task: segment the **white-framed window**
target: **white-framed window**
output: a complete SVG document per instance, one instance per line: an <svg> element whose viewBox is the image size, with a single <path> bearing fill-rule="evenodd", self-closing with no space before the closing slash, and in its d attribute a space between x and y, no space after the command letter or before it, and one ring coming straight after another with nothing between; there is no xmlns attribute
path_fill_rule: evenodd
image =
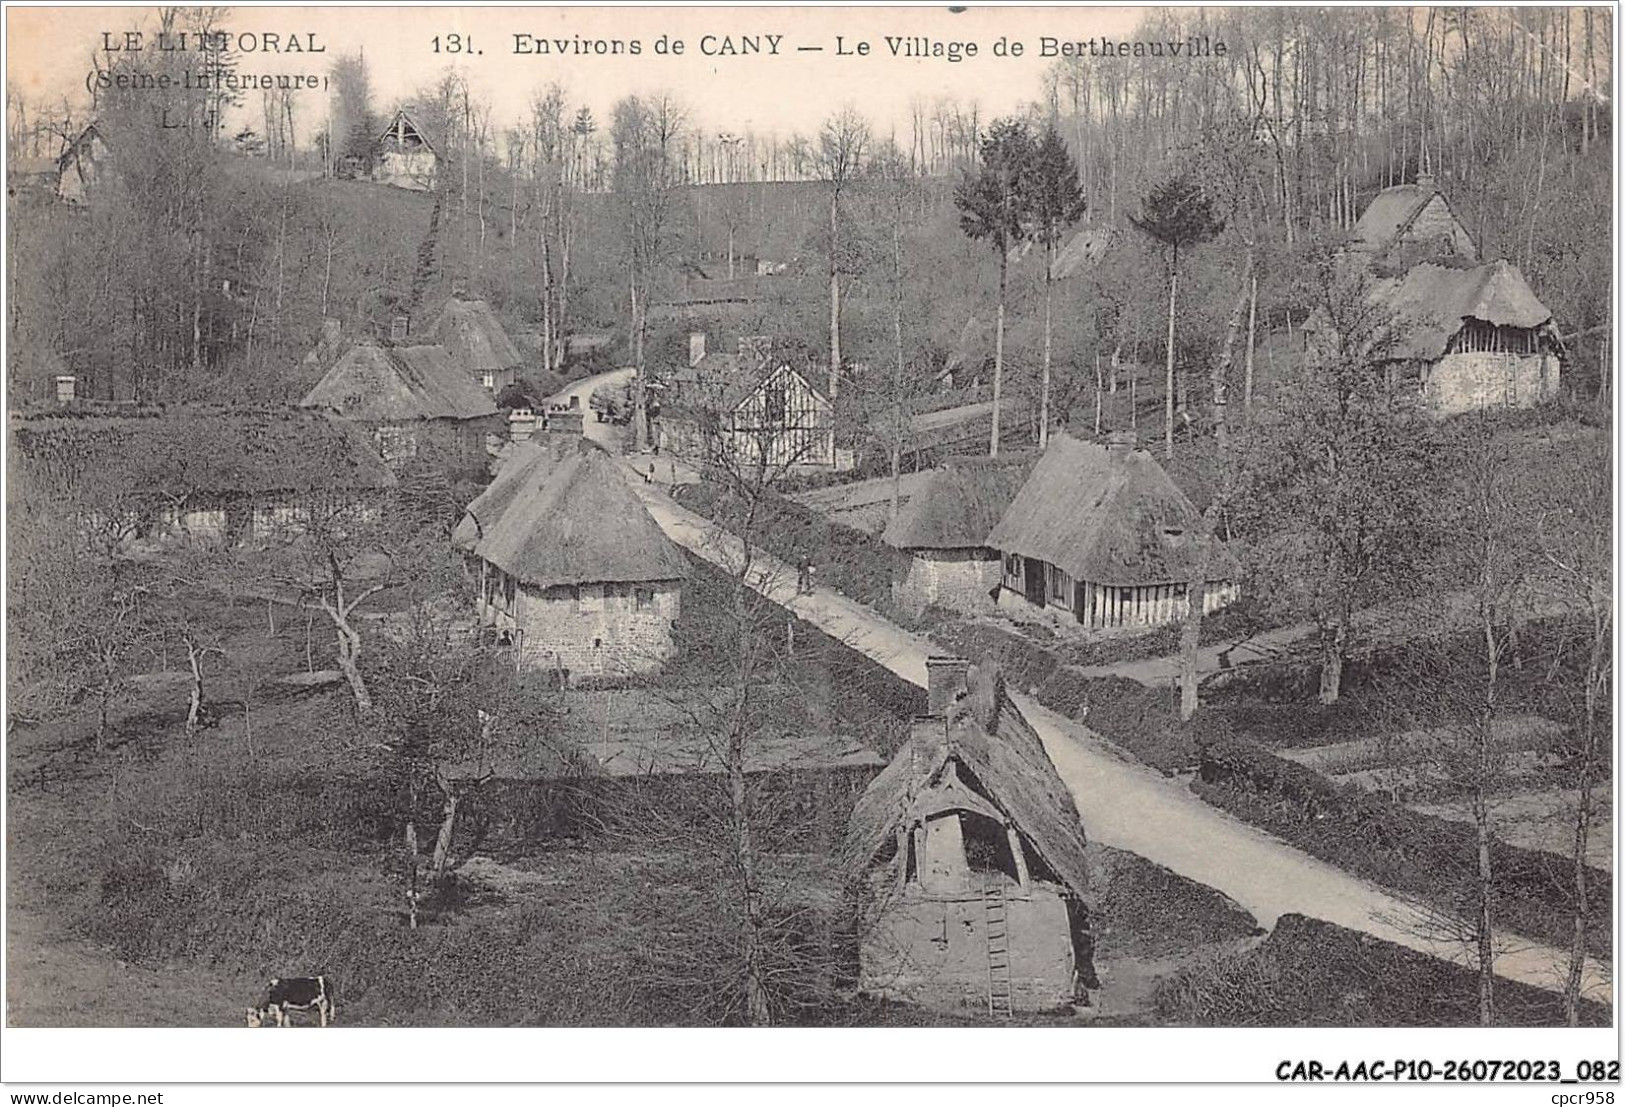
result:
<svg viewBox="0 0 1625 1107"><path fill-rule="evenodd" d="M636 609L640 611L652 610L655 603L655 590L651 587L638 585L633 588Z"/></svg>

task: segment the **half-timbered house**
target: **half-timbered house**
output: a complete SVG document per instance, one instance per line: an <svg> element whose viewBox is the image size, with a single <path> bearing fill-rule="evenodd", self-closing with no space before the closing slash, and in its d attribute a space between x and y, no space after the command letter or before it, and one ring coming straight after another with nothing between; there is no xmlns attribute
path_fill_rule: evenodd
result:
<svg viewBox="0 0 1625 1107"><path fill-rule="evenodd" d="M999 602L1018 611L1047 612L1066 622L1094 630L1140 629L1167 625L1184 619L1189 583L1196 571L1201 519L1192 503L1149 453L1134 449L1127 436L1117 437L1106 447L1057 433L985 543L1003 555ZM1222 545L1210 553L1203 612L1210 612L1235 600L1238 567Z"/></svg>
<svg viewBox="0 0 1625 1107"><path fill-rule="evenodd" d="M1424 173L1412 184L1403 184L1383 189L1372 199L1350 234L1350 251L1358 257L1398 273L1421 261L1473 263L1479 258L1474 240L1434 183L1432 175Z"/></svg>
<svg viewBox="0 0 1625 1107"><path fill-rule="evenodd" d="M377 140L372 178L378 182L416 191L434 191L441 157L422 127L403 109L397 111Z"/></svg>
<svg viewBox="0 0 1625 1107"><path fill-rule="evenodd" d="M931 604L967 611L991 606L1001 578L1000 553L987 545L988 535L1009 507L1033 464L1031 456L953 460L930 472L923 484L910 496L881 534L882 541L908 556L893 568L892 592L895 602L916 612Z"/></svg>

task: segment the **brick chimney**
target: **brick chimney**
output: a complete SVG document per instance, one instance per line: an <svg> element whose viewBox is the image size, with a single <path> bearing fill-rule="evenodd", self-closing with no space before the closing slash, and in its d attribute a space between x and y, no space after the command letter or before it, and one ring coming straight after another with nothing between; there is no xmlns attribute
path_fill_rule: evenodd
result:
<svg viewBox="0 0 1625 1107"><path fill-rule="evenodd" d="M1416 180L1416 184L1420 192L1425 196L1430 196L1436 191L1434 177L1430 172L1424 170L1418 173Z"/></svg>
<svg viewBox="0 0 1625 1107"><path fill-rule="evenodd" d="M550 410L546 413L546 430L549 435L553 435L580 438L584 433L584 410L576 406L575 408L558 408Z"/></svg>
<svg viewBox="0 0 1625 1107"><path fill-rule="evenodd" d="M689 346L688 363L691 368L695 366L706 356L706 336L704 332L694 332L689 335Z"/></svg>
<svg viewBox="0 0 1625 1107"><path fill-rule="evenodd" d="M1130 430L1117 430L1109 433L1107 437L1107 450L1109 455L1113 457L1125 457L1134 450L1137 444L1137 432Z"/></svg>
<svg viewBox="0 0 1625 1107"><path fill-rule="evenodd" d="M967 691L967 680L970 663L968 659L946 656L928 656L926 661L927 673L927 714L932 717L946 717L949 708L959 696Z"/></svg>

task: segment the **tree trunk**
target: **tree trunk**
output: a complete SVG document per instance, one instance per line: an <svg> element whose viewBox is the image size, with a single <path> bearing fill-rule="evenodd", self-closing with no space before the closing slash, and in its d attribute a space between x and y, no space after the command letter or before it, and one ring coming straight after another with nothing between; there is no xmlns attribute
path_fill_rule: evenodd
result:
<svg viewBox="0 0 1625 1107"><path fill-rule="evenodd" d="M1101 433L1103 409L1103 386L1101 360L1098 350L1094 354L1095 368L1096 399L1095 406L1094 431L1097 436Z"/></svg>
<svg viewBox="0 0 1625 1107"><path fill-rule="evenodd" d="M186 644L192 680L190 691L188 713L185 725L186 733L191 734L196 730L200 722L204 704L204 681L202 669L202 652L195 641L188 638Z"/></svg>
<svg viewBox="0 0 1625 1107"><path fill-rule="evenodd" d="M903 290L901 268L901 195L894 209L893 238L893 275L894 289L893 334L895 359L893 388L894 392L894 437L891 454L892 487L890 500L889 517L894 519L899 511L901 463L905 423L903 415L904 355L903 338Z"/></svg>
<svg viewBox="0 0 1625 1107"><path fill-rule="evenodd" d="M833 404L838 394L841 358L839 258L839 203L838 192L832 192L830 208L831 227L829 284L830 290L830 310L829 319L830 339L829 362L829 398Z"/></svg>
<svg viewBox="0 0 1625 1107"><path fill-rule="evenodd" d="M1244 381L1244 412L1249 423L1253 398L1256 322L1257 288L1257 277L1255 273L1251 276L1248 313L1248 329Z"/></svg>
<svg viewBox="0 0 1625 1107"><path fill-rule="evenodd" d="M1047 446L1050 421L1050 398L1052 363L1052 333L1053 243L1046 241L1045 252L1044 308L1040 403L1039 444L1040 450Z"/></svg>
<svg viewBox="0 0 1625 1107"><path fill-rule="evenodd" d="M1473 801L1473 810L1477 851L1477 870L1479 909L1476 929L1479 987L1479 1017L1481 1026L1494 1026L1494 951L1492 921L1492 893L1491 834L1488 805L1483 793L1484 782L1480 780ZM1490 740L1486 732L1479 741L1486 743ZM1483 728L1487 733L1490 719L1486 719Z"/></svg>
<svg viewBox="0 0 1625 1107"><path fill-rule="evenodd" d="M443 817L437 836L431 863L431 872L434 879L438 882L444 875L450 856L451 847L462 796L454 791L446 794L443 810Z"/></svg>
<svg viewBox="0 0 1625 1107"><path fill-rule="evenodd" d="M358 715L365 716L370 714L373 708L373 702L358 666L358 659L360 651L360 636L350 625L347 618L335 616L335 626L338 650L337 662L350 687Z"/></svg>
<svg viewBox="0 0 1625 1107"><path fill-rule="evenodd" d="M999 276L995 344L995 359L992 401L990 443L990 457L998 457L1002 408L1002 387L1008 256L1002 249L999 256Z"/></svg>
<svg viewBox="0 0 1625 1107"><path fill-rule="evenodd" d="M1176 251L1174 257L1174 264L1170 272L1170 290L1168 316L1165 376L1165 456L1169 459L1173 458L1174 446L1175 379L1175 319L1178 277Z"/></svg>
<svg viewBox="0 0 1625 1107"><path fill-rule="evenodd" d="M1321 658L1321 669L1318 698L1320 703L1327 705L1337 702L1339 698L1346 642L1346 629L1343 621L1328 625L1321 625L1319 639Z"/></svg>
<svg viewBox="0 0 1625 1107"><path fill-rule="evenodd" d="M1597 721L1601 694L1611 676L1607 656L1612 621L1611 614L1600 619L1594 615L1593 636L1584 695L1584 712L1574 842L1574 889L1575 901L1570 961L1564 990L1565 1020L1569 1026L1579 1026L1581 987L1587 954L1587 935L1590 923L1589 875L1587 866L1595 770L1597 766ZM1611 605L1611 598L1603 601Z"/></svg>

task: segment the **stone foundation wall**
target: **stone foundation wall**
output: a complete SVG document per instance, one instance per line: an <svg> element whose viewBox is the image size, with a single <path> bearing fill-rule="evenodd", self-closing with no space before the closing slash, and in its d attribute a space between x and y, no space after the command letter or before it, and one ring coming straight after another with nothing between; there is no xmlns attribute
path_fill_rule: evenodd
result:
<svg viewBox="0 0 1625 1107"><path fill-rule="evenodd" d="M980 895L929 898L914 884L872 908L860 941L860 988L865 993L941 1010L964 1008L987 1011L989 981L986 908ZM1064 1007L1074 999L1074 954L1065 902L1052 886L1035 882L1025 897L1012 888L1005 897L1013 1011L1047 1011Z"/></svg>
<svg viewBox="0 0 1625 1107"><path fill-rule="evenodd" d="M918 611L932 604L959 611L991 610L993 603L992 594L1000 579L1001 566L997 556L981 556L981 551L915 551L899 569L894 570L892 589L894 601L907 610Z"/></svg>
<svg viewBox="0 0 1625 1107"><path fill-rule="evenodd" d="M1489 407L1530 407L1556 397L1560 381L1560 361L1551 354L1524 355L1520 354L1480 352L1445 355L1429 369L1425 389L1431 408L1442 417Z"/></svg>
<svg viewBox="0 0 1625 1107"><path fill-rule="evenodd" d="M642 584L588 584L538 590L522 587L517 590L513 624L520 633L521 662L540 670L564 669L572 683L586 677L628 675L655 670L676 653L672 627L679 614L681 598L679 581Z"/></svg>

